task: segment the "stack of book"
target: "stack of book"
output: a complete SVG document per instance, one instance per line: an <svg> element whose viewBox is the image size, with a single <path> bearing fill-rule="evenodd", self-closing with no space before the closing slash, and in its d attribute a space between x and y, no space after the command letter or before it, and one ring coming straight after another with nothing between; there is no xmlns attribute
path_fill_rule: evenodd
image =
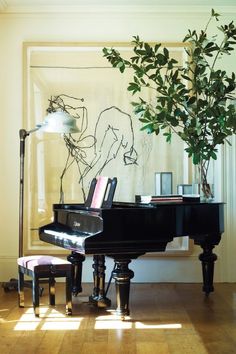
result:
<svg viewBox="0 0 236 354"><path fill-rule="evenodd" d="M142 203L147 204L151 203L168 202L199 202L200 200L200 196L198 195L181 195L175 194L177 195L172 194L170 195L160 195L156 196L140 195L136 195L135 198L135 202L138 203Z"/></svg>
<svg viewBox="0 0 236 354"><path fill-rule="evenodd" d="M183 196L181 195L166 195L150 196L136 195L135 198L135 202L140 203L147 203L164 202L182 202L183 200Z"/></svg>

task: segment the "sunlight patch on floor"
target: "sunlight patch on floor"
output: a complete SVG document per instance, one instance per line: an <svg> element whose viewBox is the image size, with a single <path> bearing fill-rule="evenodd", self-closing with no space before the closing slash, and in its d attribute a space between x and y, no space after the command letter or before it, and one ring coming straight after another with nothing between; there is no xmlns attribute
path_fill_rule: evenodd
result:
<svg viewBox="0 0 236 354"><path fill-rule="evenodd" d="M147 324L140 322L135 322L135 328L138 329L181 329L182 327L182 325L178 323L168 324Z"/></svg>
<svg viewBox="0 0 236 354"><path fill-rule="evenodd" d="M118 315L114 314L112 314L111 311L107 311L111 313L111 314L110 315L98 316L95 321L95 325L94 328L97 329L131 329L132 327L132 322L129 322L127 319L131 317L126 316L126 321L122 321Z"/></svg>
<svg viewBox="0 0 236 354"><path fill-rule="evenodd" d="M99 316L96 318L95 325L95 329L131 329L133 325L136 329L181 329L182 325L179 323L167 323L159 324L155 322L156 323L146 323L137 321L130 320L132 319L128 316L125 317L125 321L122 321L118 315L113 314L104 316Z"/></svg>
<svg viewBox="0 0 236 354"><path fill-rule="evenodd" d="M35 317L33 309L31 308L26 311L17 322L13 330L20 331L25 330L32 331L40 329L41 330L78 330L80 327L81 321L84 319L81 317L68 316L64 314L57 311L57 310L46 307L40 307L40 317Z"/></svg>

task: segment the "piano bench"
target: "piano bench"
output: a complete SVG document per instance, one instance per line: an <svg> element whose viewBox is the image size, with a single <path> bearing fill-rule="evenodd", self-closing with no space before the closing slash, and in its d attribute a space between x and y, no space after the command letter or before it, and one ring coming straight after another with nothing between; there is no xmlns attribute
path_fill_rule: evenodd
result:
<svg viewBox="0 0 236 354"><path fill-rule="evenodd" d="M66 277L66 315L72 315L72 264L65 260L55 257L51 256L37 255L19 257L17 261L18 265L18 301L19 307L24 307L24 275L30 276L32 279L32 296L34 311L35 316L39 317L39 283L40 279L48 279L49 285L49 299L50 305L55 305L55 278L60 277Z"/></svg>

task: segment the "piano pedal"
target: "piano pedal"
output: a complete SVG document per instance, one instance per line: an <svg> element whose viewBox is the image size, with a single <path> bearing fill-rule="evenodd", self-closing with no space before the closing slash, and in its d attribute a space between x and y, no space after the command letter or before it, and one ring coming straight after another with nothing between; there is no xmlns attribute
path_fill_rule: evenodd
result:
<svg viewBox="0 0 236 354"><path fill-rule="evenodd" d="M90 297L89 295L89 303L95 306L95 307L102 308L106 308L111 306L111 300L106 297L102 296L95 296L91 295Z"/></svg>
<svg viewBox="0 0 236 354"><path fill-rule="evenodd" d="M114 266L110 276L109 280L107 284L107 287L105 291L105 298L107 294L111 284L112 278L113 273L117 266L116 267L116 263L114 263Z"/></svg>
<svg viewBox="0 0 236 354"><path fill-rule="evenodd" d="M97 303L97 307L100 308L106 308L111 306L111 300L107 298L100 298L102 299L98 299Z"/></svg>

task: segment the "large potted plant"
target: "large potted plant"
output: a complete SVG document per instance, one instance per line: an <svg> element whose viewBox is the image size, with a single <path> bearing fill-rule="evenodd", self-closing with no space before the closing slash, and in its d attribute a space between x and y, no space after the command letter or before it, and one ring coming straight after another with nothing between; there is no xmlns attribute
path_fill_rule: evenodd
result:
<svg viewBox="0 0 236 354"><path fill-rule="evenodd" d="M129 83L128 90L134 95L139 93L138 101L131 103L134 107L134 113L142 124L141 130L158 135L162 132L167 142L171 141L172 133L177 134L186 144L186 151L192 159L194 165L199 167L201 178L201 189L205 199L213 198L212 191L207 179L210 160L217 160L217 147L225 142L229 136L236 132L236 108L232 101L235 97L234 91L236 86L235 73L227 74L225 70L217 67L219 59L226 55L230 55L235 48L236 40L236 28L233 21L226 25L217 26L218 35L210 36L208 34L210 23L214 20L219 21L219 15L212 9L211 15L204 29L198 33L194 30L190 30L183 40L186 44L186 51L188 59L183 67L176 66L177 62L171 57L168 49L159 43L152 45L140 40L139 36L133 37L132 46L133 56L128 60L123 58L117 49L111 48L103 48L103 54L113 66L119 69L122 74L128 68L132 68L133 81ZM155 99L151 102L142 98L143 90L153 90Z"/></svg>

